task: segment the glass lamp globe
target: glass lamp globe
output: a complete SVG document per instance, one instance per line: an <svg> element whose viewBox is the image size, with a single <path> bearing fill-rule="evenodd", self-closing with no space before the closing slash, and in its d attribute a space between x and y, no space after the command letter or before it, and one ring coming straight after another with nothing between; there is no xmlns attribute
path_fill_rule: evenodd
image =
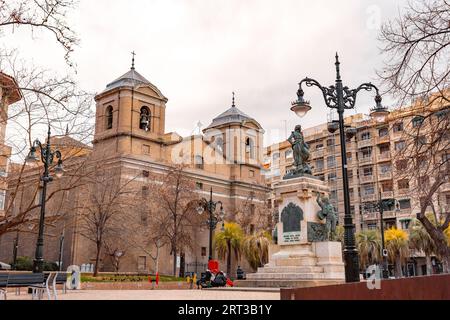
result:
<svg viewBox="0 0 450 320"><path fill-rule="evenodd" d="M305 101L302 97L297 100L298 101L292 102L291 112L292 110L297 116L301 118L305 116L308 111L311 110L311 107L308 101Z"/></svg>

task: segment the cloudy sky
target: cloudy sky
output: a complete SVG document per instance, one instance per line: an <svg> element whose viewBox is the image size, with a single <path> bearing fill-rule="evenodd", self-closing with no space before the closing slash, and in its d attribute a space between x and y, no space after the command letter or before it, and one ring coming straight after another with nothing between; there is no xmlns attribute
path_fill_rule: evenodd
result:
<svg viewBox="0 0 450 320"><path fill-rule="evenodd" d="M325 122L329 111L324 104L317 88L307 88L306 93L314 108L306 117L300 120L289 110L291 101L296 97L297 84L305 75L315 78L325 85L331 85L335 79L334 56L337 50L341 58L341 73L345 84L352 88L366 81L377 82L375 71L382 63L377 37L381 23L396 16L406 1L383 0L379 1L353 0L340 1L268 0L132 0L80 0L79 8L69 17L81 40L72 57L77 65L77 78L82 88L94 92L101 92L108 83L129 70L131 61L131 51L136 51L136 69L156 86L169 98L166 117L166 131L176 131L183 135L191 134L199 120L206 127L212 118L231 106L231 92L235 90L237 107L257 119L269 134L266 143L284 138L285 127L290 131L299 121L305 128ZM63 72L66 67L62 51L51 37L35 34L33 39L16 32L13 37L5 37L1 40L29 52L34 63ZM357 111L366 113L373 104L372 93L362 93L358 98ZM384 103L390 105L391 101L387 96Z"/></svg>

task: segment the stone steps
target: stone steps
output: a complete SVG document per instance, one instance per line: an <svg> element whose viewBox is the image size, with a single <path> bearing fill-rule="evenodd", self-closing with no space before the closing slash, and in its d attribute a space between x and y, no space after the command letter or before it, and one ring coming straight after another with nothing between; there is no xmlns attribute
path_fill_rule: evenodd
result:
<svg viewBox="0 0 450 320"><path fill-rule="evenodd" d="M250 280L258 280L271 279L275 280L279 279L298 280L321 279L326 279L330 277L330 275L325 273L253 273L247 275L247 279Z"/></svg>
<svg viewBox="0 0 450 320"><path fill-rule="evenodd" d="M313 266L291 266L277 267L265 266L267 267L262 267L258 268L257 273L320 273L324 272L324 271L323 267Z"/></svg>
<svg viewBox="0 0 450 320"><path fill-rule="evenodd" d="M317 262L317 258L310 256L301 256L303 257L293 258L284 258L276 259L274 262L275 266L316 266Z"/></svg>
<svg viewBox="0 0 450 320"><path fill-rule="evenodd" d="M282 280L278 279L276 280L237 280L233 283L236 287L259 288L300 288L311 287L332 285L345 283L345 280L330 279L310 280Z"/></svg>

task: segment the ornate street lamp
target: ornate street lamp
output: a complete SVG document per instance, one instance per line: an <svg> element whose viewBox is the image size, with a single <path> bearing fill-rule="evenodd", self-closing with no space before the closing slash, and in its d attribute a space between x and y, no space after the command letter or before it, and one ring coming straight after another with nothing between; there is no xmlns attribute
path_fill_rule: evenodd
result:
<svg viewBox="0 0 450 320"><path fill-rule="evenodd" d="M63 252L64 238L64 231L63 231L60 236L59 247L59 254L58 263L59 271L62 271Z"/></svg>
<svg viewBox="0 0 450 320"><path fill-rule="evenodd" d="M13 246L13 263L12 267L14 271L15 270L17 269L17 257L19 241L19 231L17 231L16 234L16 238L14 239Z"/></svg>
<svg viewBox="0 0 450 320"><path fill-rule="evenodd" d="M345 274L346 282L360 282L358 254L355 243L355 232L350 209L350 202L348 181L347 168L346 147L345 143L346 137L343 114L346 109L353 109L355 105L357 93L361 90L369 91L376 90L376 98L375 96L376 107L372 110L373 116L381 117L388 110L381 106L382 99L376 86L370 83L364 83L355 89L350 89L346 86L343 86L340 74L340 64L338 56L336 52L336 77L335 84L328 87L324 87L316 80L307 77L300 81L297 93L298 99L292 103L291 110L295 112L298 116L303 117L311 108L309 102L304 99L304 92L302 88L303 82L307 87L316 86L321 90L327 107L337 110L339 118L338 125L340 138L342 167L344 202L344 252Z"/></svg>
<svg viewBox="0 0 450 320"><path fill-rule="evenodd" d="M49 173L49 166L52 164L55 157L59 160L54 170L55 175L59 178L63 175L62 156L60 150L51 151L50 138L51 133L49 125L48 130L47 144L43 145L37 138L32 145L29 154L25 160L29 163L35 163L39 160L36 154L37 147L39 147L41 159L44 165L44 172L41 178L42 182L42 186L40 202L40 209L39 230L36 245L35 258L33 262L33 273L43 273L43 256L44 234L44 228L45 210L46 198L47 184L53 180Z"/></svg>
<svg viewBox="0 0 450 320"><path fill-rule="evenodd" d="M221 201L214 202L212 199L212 187L210 190L210 201L203 198L200 200L200 204L197 208L197 211L200 216L205 210L209 213L209 217L207 221L207 224L209 228L209 254L208 261L212 260L212 244L213 232L218 222L222 220L222 232L224 229L224 218L225 214L223 209L223 205ZM217 204L220 204L220 210L218 214L215 213Z"/></svg>

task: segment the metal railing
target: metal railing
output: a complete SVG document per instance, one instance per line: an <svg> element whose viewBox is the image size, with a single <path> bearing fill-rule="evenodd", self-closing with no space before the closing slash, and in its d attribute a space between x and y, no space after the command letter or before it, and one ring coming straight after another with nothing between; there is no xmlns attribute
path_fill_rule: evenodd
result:
<svg viewBox="0 0 450 320"><path fill-rule="evenodd" d="M384 152L379 154L378 153L377 160L379 161L383 161L390 160L391 158L391 153L389 152Z"/></svg>

